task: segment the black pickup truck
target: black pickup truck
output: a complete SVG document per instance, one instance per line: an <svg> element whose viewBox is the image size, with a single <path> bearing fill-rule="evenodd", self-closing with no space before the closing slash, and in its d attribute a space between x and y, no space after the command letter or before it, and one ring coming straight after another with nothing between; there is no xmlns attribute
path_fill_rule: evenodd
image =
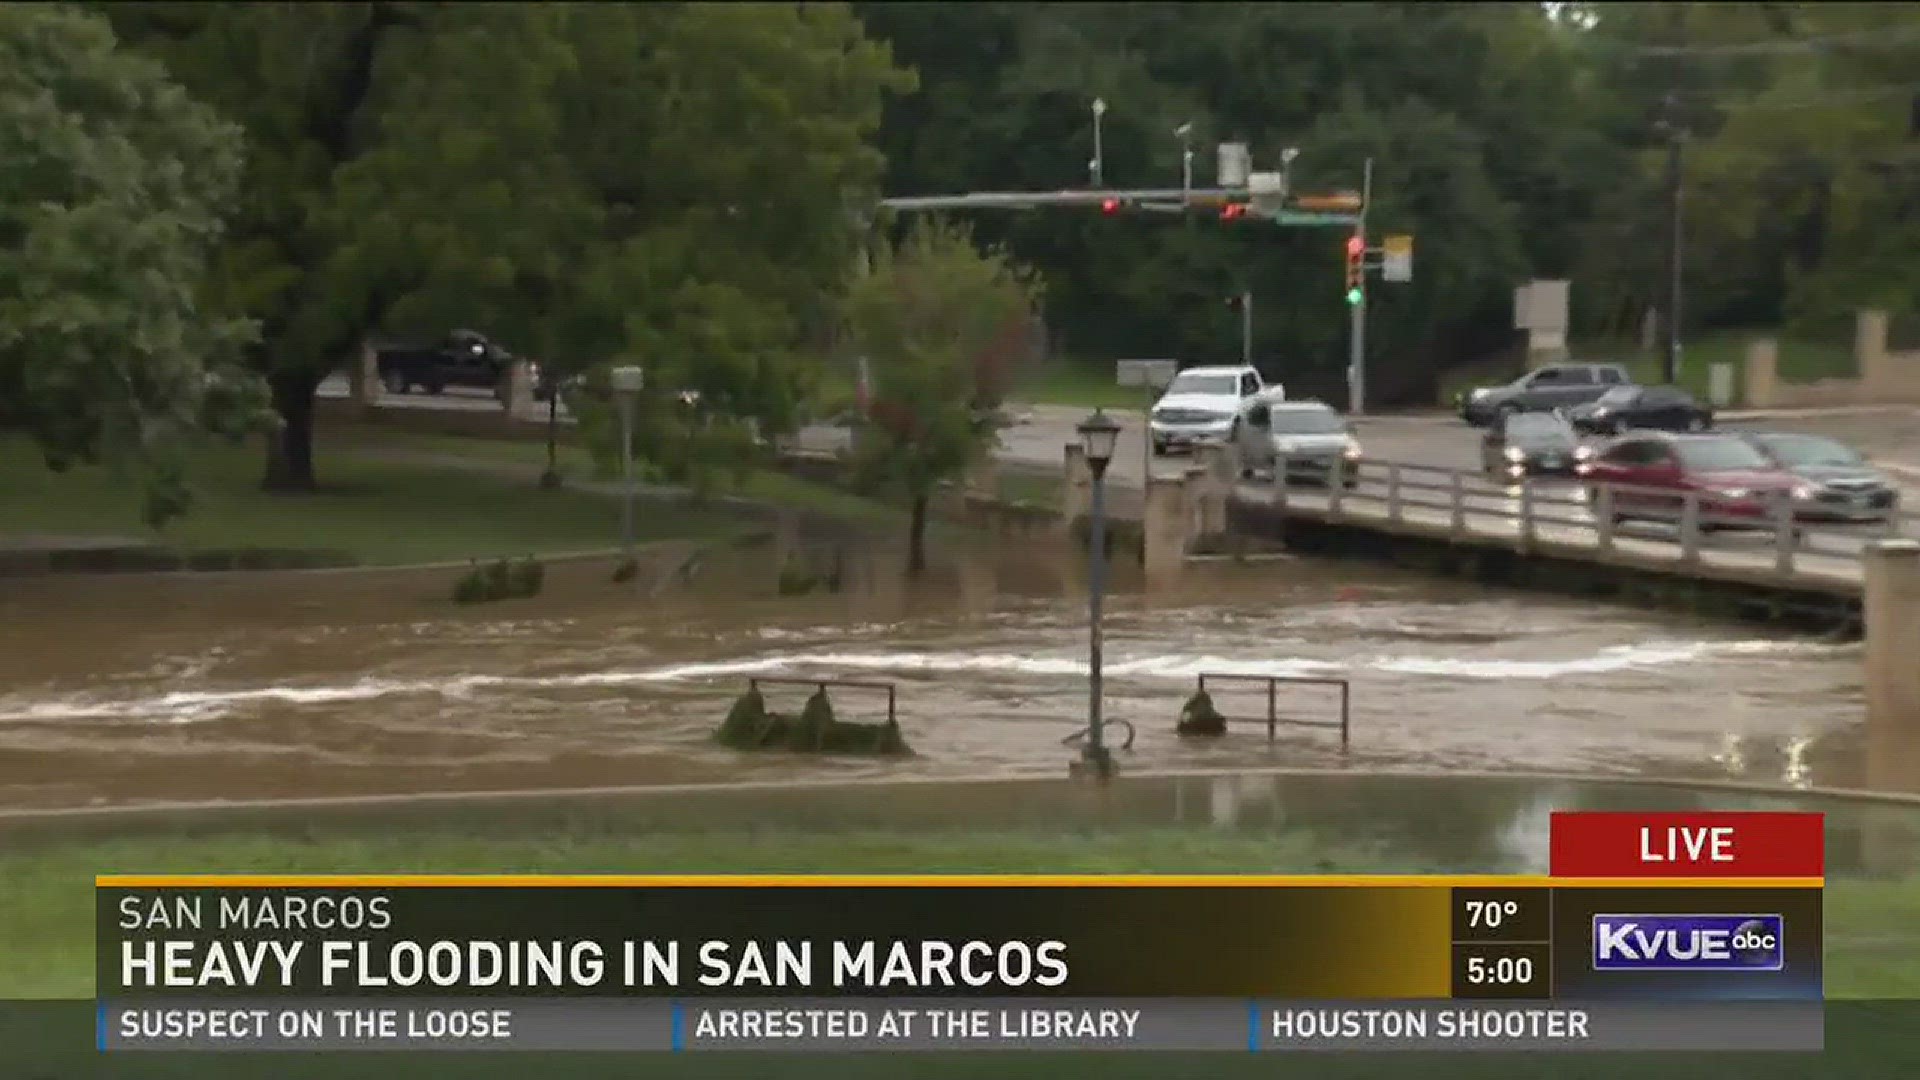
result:
<svg viewBox="0 0 1920 1080"><path fill-rule="evenodd" d="M513 358L509 352L475 331L456 330L439 343L423 347L395 346L376 349L379 379L389 393L404 394L416 386L431 394L438 394L447 386L463 386L490 389L499 397L506 393L507 369Z"/></svg>

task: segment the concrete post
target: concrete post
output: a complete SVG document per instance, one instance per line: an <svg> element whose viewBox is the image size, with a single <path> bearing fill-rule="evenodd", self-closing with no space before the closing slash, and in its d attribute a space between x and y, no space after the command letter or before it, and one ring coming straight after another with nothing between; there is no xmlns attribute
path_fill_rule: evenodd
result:
<svg viewBox="0 0 1920 1080"><path fill-rule="evenodd" d="M523 360L514 360L507 366L507 390L503 406L510 418L528 418L532 416L535 408L533 379L530 362Z"/></svg>
<svg viewBox="0 0 1920 1080"><path fill-rule="evenodd" d="M363 413L377 404L382 388L379 380L377 353L371 342L364 342L349 369L350 395L352 401Z"/></svg>
<svg viewBox="0 0 1920 1080"><path fill-rule="evenodd" d="M1090 514L1092 477L1085 455L1084 447L1075 442L1064 444L1063 486L1060 501L1060 526L1063 534L1071 540L1079 521Z"/></svg>
<svg viewBox="0 0 1920 1080"><path fill-rule="evenodd" d="M965 478L965 495L990 500L997 500L999 496L998 469L996 460L989 454L981 458L970 467Z"/></svg>
<svg viewBox="0 0 1920 1080"><path fill-rule="evenodd" d="M1903 540L1879 540L1867 546L1863 559L1864 585L1865 675L1869 744L1911 746L1920 741L1920 665L1914 662L1920 655L1920 542Z"/></svg>
<svg viewBox="0 0 1920 1080"><path fill-rule="evenodd" d="M1777 392L1778 343L1773 338L1758 338L1748 343L1743 371L1744 395L1742 403L1746 408L1767 408L1775 403Z"/></svg>
<svg viewBox="0 0 1920 1080"><path fill-rule="evenodd" d="M1887 348L1889 324L1888 313L1876 310L1863 310L1856 313L1856 329L1854 350L1863 405L1882 403L1895 389L1897 378L1889 368Z"/></svg>
<svg viewBox="0 0 1920 1080"><path fill-rule="evenodd" d="M1184 479L1161 476L1147 480L1142 526L1143 535L1144 585L1149 590L1162 589L1178 582L1184 565L1192 516L1187 490L1189 485Z"/></svg>
<svg viewBox="0 0 1920 1080"><path fill-rule="evenodd" d="M1221 536L1227 531L1227 504L1233 481L1233 468L1227 447L1207 445L1197 447L1195 452L1200 478L1199 492L1201 511L1200 529L1206 536Z"/></svg>

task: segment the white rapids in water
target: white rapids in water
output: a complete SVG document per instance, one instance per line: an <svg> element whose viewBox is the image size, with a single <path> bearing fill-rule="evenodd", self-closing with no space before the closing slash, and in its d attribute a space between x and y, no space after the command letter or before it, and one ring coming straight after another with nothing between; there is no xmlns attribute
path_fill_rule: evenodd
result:
<svg viewBox="0 0 1920 1080"><path fill-rule="evenodd" d="M692 606L636 623L623 613L540 619L445 618L356 625L219 625L167 631L159 657L133 643L44 677L0 679L0 802L65 803L217 792L219 797L480 787L533 787L705 780L1059 773L1087 708L1087 630L1077 603L1026 598L979 612L863 621L774 604L747 612ZM1858 648L1552 600L1440 599L1376 589L1367 601L1227 602L1117 610L1108 621L1104 668L1107 716L1133 728L1135 767L1377 766L1733 777L1789 785L1825 779L1858 737ZM912 759L880 761L735 754L708 738L729 705L752 677L891 683ZM1343 757L1332 730L1284 726L1270 745L1263 725L1268 690L1261 677L1349 682L1353 750ZM1178 740L1172 725L1200 675L1240 677L1209 685L1222 712L1249 721L1218 741ZM1330 722L1338 717L1337 685L1282 682L1273 691L1282 718ZM834 690L835 709L848 721L884 718L886 695L869 688ZM768 684L774 708L796 709L808 686Z"/></svg>

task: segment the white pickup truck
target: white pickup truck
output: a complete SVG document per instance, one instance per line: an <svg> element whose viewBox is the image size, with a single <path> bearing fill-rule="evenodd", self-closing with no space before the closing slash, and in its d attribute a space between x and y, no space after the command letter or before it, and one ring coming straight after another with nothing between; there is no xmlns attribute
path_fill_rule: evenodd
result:
<svg viewBox="0 0 1920 1080"><path fill-rule="evenodd" d="M1149 421L1153 454L1163 455L1176 448L1188 448L1202 444L1223 444L1232 441L1246 408L1256 399L1270 401L1284 400L1284 389L1277 384L1265 384L1257 370L1249 366L1212 366L1188 368L1177 373L1151 411Z"/></svg>

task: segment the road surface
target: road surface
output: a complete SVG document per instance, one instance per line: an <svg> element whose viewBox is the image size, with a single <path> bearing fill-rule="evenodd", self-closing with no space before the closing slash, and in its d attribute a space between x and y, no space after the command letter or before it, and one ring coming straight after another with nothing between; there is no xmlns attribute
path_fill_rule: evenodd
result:
<svg viewBox="0 0 1920 1080"><path fill-rule="evenodd" d="M1831 436L1863 450L1901 484L1905 505L1920 506L1920 410L1891 409L1874 413L1807 412L1748 418L1732 413L1723 429L1788 429ZM1480 432L1451 416L1360 417L1355 425L1367 459L1382 462L1407 462L1446 468L1478 470ZM1062 464L1064 445L1078 439L1075 428L1088 411L1068 405L1013 406L1016 423L1002 433L998 456L1003 463L1022 467L1056 469ZM1122 435L1107 478L1116 488L1138 490L1148 467L1142 414L1135 410L1115 410L1107 413L1122 425ZM487 390L453 387L440 394L382 395L379 407L497 412L502 407ZM795 440L800 449L831 452L846 447L849 436L844 428L817 425L803 429ZM1171 456L1152 460L1153 475L1177 476L1190 466L1190 458ZM321 384L321 397L346 397L350 391L345 377L334 376ZM545 403L537 403L527 419L545 420ZM560 410L561 422L573 422L563 405Z"/></svg>

